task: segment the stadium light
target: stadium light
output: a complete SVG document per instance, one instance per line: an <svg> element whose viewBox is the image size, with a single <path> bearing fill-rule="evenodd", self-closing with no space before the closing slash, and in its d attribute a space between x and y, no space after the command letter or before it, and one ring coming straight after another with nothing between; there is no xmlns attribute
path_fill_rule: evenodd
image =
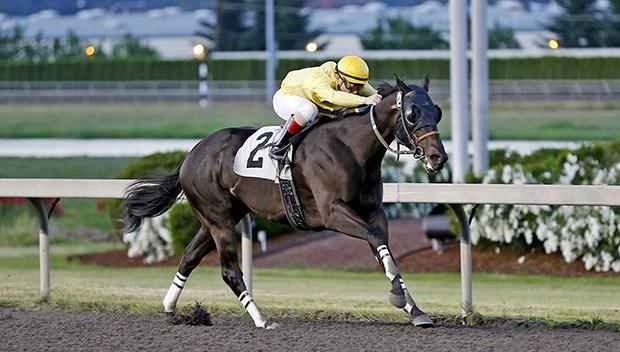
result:
<svg viewBox="0 0 620 352"><path fill-rule="evenodd" d="M552 39L548 41L548 45L550 49L555 50L559 49L560 45L559 42L553 39Z"/></svg>
<svg viewBox="0 0 620 352"><path fill-rule="evenodd" d="M85 50L85 54L90 57L91 56L93 56L96 52L96 48L92 45L88 45Z"/></svg>
<svg viewBox="0 0 620 352"><path fill-rule="evenodd" d="M193 53L195 58L199 60L201 60L205 58L206 54L206 47L202 44L196 44L193 48Z"/></svg>
<svg viewBox="0 0 620 352"><path fill-rule="evenodd" d="M315 42L310 42L306 44L305 48L307 52L312 53L317 51L318 49L318 44Z"/></svg>

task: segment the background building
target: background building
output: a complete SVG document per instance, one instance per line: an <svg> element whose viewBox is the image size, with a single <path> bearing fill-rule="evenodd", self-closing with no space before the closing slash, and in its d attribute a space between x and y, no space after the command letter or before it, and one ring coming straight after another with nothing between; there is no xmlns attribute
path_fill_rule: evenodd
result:
<svg viewBox="0 0 620 352"><path fill-rule="evenodd" d="M203 28L201 22L215 23L215 12L208 8L189 10L179 7L167 7L156 9L145 9L138 5L142 2L130 1L117 3L107 9L101 8L82 9L72 14L61 15L57 10L49 9L25 16L11 16L0 13L0 30L6 31L18 25L25 29L24 37L32 39L40 34L45 39L61 38L71 31L105 51L110 49L112 43L129 33L156 49L163 59L187 59L193 56L192 48L195 44L206 40L196 35ZM447 1L405 1L409 6L391 6L382 2L354 1L316 1L307 2L311 6L303 10L309 12L309 31L319 30L323 33L315 39L321 46L322 56L337 56L343 53L363 53L363 48L360 41L360 36L377 25L379 18L399 16L409 20L416 26L429 26L447 38L449 29L449 14ZM490 29L498 25L513 29L522 51L511 51L515 56L536 54L553 35L544 29L553 17L561 14L561 8L553 1L540 2L530 1L500 0L489 5L487 22ZM347 3L352 3L338 8L333 6ZM426 53L435 56L441 53ZM602 1L600 6L605 6L606 2Z"/></svg>

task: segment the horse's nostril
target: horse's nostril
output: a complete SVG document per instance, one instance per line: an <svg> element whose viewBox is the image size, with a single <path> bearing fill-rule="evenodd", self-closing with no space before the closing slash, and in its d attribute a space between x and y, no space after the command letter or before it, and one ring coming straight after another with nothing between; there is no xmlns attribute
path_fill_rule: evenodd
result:
<svg viewBox="0 0 620 352"><path fill-rule="evenodd" d="M442 163L443 159L444 159L442 155L438 154L431 154L430 157L431 161L435 164L439 164Z"/></svg>

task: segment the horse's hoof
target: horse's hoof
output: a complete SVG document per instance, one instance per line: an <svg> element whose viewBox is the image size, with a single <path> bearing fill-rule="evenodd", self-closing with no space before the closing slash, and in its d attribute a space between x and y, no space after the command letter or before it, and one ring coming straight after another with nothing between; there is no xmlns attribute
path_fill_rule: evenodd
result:
<svg viewBox="0 0 620 352"><path fill-rule="evenodd" d="M414 326L418 327L427 328L434 327L434 323L427 314L423 314L412 317L411 322Z"/></svg>
<svg viewBox="0 0 620 352"><path fill-rule="evenodd" d="M391 292L389 294L389 302L393 305L398 308L404 308L406 305L406 298L404 294L398 295L395 294Z"/></svg>
<svg viewBox="0 0 620 352"><path fill-rule="evenodd" d="M269 321L266 322L264 326L265 329L277 329L281 326L277 323L273 322L269 320Z"/></svg>

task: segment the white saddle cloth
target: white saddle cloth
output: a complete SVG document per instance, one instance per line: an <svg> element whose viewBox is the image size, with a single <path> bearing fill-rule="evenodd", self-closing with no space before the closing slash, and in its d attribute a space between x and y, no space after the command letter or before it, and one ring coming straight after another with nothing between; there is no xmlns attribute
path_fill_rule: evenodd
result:
<svg viewBox="0 0 620 352"><path fill-rule="evenodd" d="M276 182L277 162L270 158L268 154L271 147L264 147L268 144L273 143L281 128L280 126L267 126L261 128L246 140L243 145L236 153L234 163L234 169L235 173L241 176L246 177L260 178L270 180ZM292 147L287 152L290 159L292 152Z"/></svg>

